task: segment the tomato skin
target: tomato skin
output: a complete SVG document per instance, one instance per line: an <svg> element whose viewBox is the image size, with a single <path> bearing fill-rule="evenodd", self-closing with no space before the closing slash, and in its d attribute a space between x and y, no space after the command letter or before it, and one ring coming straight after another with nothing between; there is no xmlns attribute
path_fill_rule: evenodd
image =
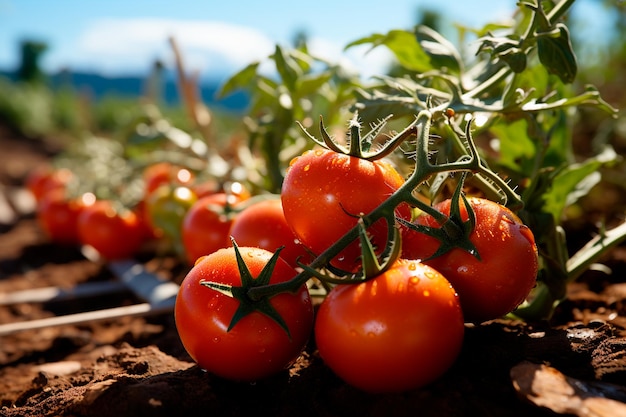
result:
<svg viewBox="0 0 626 417"><path fill-rule="evenodd" d="M223 212L229 197L224 193L218 193L205 196L197 200L188 210L183 219L181 229L181 237L187 260L189 264L193 265L197 259L205 255L211 254L219 249L230 246L229 231L233 222L232 218Z"/></svg>
<svg viewBox="0 0 626 417"><path fill-rule="evenodd" d="M233 298L201 285L199 280L204 280L239 286L241 282L233 247L229 247L200 258L182 282L175 304L175 321L180 338L186 350L201 368L227 379L242 381L256 381L280 372L295 361L304 348L311 334L313 323L313 309L307 288L304 284L295 294L283 293L271 298L270 303L284 319L291 335L291 340L284 329L269 317L256 311L244 317L229 332L227 329L240 302ZM238 247L253 277L257 277L262 269L272 256L270 252L257 248ZM296 271L283 260L279 258L269 283L286 281L296 276Z"/></svg>
<svg viewBox="0 0 626 417"><path fill-rule="evenodd" d="M49 191L57 189L63 189L74 179L74 174L68 169L64 168L58 169L48 166L42 166L30 172L25 181L25 186L32 194L37 202L40 202Z"/></svg>
<svg viewBox="0 0 626 417"><path fill-rule="evenodd" d="M77 221L78 217L83 210L94 201L86 195L76 198L67 198L65 189L61 188L55 188L47 191L38 204L36 215L40 226L52 241L60 244L69 245L76 245L80 243Z"/></svg>
<svg viewBox="0 0 626 417"><path fill-rule="evenodd" d="M114 203L108 200L99 200L92 205L84 209L80 214L77 221L78 232L81 242L91 246L97 250L101 256L109 260L130 258L138 252L145 240L145 230L137 214L130 210L120 211L115 208Z"/></svg>
<svg viewBox="0 0 626 417"><path fill-rule="evenodd" d="M538 268L538 255L534 237L530 229L522 223L518 216L502 205L486 199L475 197L467 197L475 215L477 223L469 238L479 253L481 261L465 250L455 248L439 257L423 261L439 271L450 281L459 294L466 319L474 323L497 318L512 312L524 300L535 285ZM439 245L439 241L425 234L413 232L404 236L402 257L410 257L416 259L426 259L434 254ZM415 220L419 224L434 227L440 226L430 215L421 215ZM450 215L450 199L435 204L435 208L445 214ZM465 205L460 203L462 220L468 220L468 215Z"/></svg>
<svg viewBox="0 0 626 417"><path fill-rule="evenodd" d="M229 233L240 246L258 247L273 252L280 247L284 246L279 256L284 259L294 268L298 266L297 260L305 264L312 262L312 257L291 230L285 218L280 198L271 198L266 200L262 200L247 207L237 214L230 227Z"/></svg>
<svg viewBox="0 0 626 417"><path fill-rule="evenodd" d="M374 393L399 392L419 388L434 381L445 373L455 361L461 349L464 333L464 321L458 297L449 282L437 271L419 262L400 259L388 270L379 276L359 284L339 285L332 289L318 310L315 326L315 338L319 353L324 361L338 376L351 385L365 391Z"/></svg>
<svg viewBox="0 0 626 417"><path fill-rule="evenodd" d="M391 165L383 161L370 162L359 158L326 150L317 150L306 152L292 160L286 174L281 191L281 197L285 218L297 237L316 254L323 252L357 224L358 216L368 214L377 207L404 183L404 179ZM353 242L331 261L331 265L350 272L360 269L360 246L358 240ZM375 247L382 251L387 240L387 224L381 219L367 229ZM407 220L411 218L409 205L402 204L397 210L397 215Z"/></svg>

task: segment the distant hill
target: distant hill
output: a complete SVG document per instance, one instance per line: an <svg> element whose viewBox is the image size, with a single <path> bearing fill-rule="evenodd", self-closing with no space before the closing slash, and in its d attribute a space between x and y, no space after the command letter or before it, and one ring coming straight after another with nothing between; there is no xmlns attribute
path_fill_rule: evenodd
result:
<svg viewBox="0 0 626 417"><path fill-rule="evenodd" d="M147 78L135 76L117 77L106 77L95 73L75 72L64 71L48 76L50 86L55 89L65 86L70 86L77 91L87 93L95 100L101 99L107 96L113 96L129 98L138 98L146 93ZM237 113L245 111L249 103L249 97L243 92L237 92L223 99L217 99L216 94L220 86L218 82L204 81L200 88L201 99L207 106ZM164 77L159 86L162 101L169 105L175 105L181 102L175 80L171 77ZM15 78L12 73L0 71L0 75L13 79Z"/></svg>

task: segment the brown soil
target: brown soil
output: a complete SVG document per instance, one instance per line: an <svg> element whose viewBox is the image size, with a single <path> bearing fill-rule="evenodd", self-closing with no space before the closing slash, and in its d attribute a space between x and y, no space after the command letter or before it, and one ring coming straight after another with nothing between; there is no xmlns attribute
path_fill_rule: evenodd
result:
<svg viewBox="0 0 626 417"><path fill-rule="evenodd" d="M171 313L25 331L0 337L0 416L133 416L212 415L239 416L260 413L278 416L545 416L562 415L595 416L626 416L626 248L620 247L605 260L613 273L590 272L570 288L568 296L551 322L527 323L498 320L467 328L464 348L454 367L441 379L426 388L401 394L371 395L350 387L334 376L317 355L313 341L294 366L273 378L252 384L229 382L202 371L192 362L180 343ZM26 173L56 152L49 142L21 139L0 131L0 195L8 196L11 205L0 199L0 296L19 290L53 286L69 288L82 283L116 279L103 263L86 259L78 249L51 244L39 229L22 186ZM117 294L62 302L28 303L0 306L0 325L139 302L132 293L123 291ZM137 258L148 270L180 284L187 268L171 258L156 258L147 253Z"/></svg>

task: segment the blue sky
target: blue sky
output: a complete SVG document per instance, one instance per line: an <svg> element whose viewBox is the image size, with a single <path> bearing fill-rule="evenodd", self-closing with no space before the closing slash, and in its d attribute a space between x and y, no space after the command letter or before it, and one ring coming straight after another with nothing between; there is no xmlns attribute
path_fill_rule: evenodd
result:
<svg viewBox="0 0 626 417"><path fill-rule="evenodd" d="M299 29L308 33L311 49L334 60L344 60L362 73L379 71L387 63L386 51L379 48L366 56L363 49L352 50L347 54L341 51L348 42L375 32L385 32L392 29L406 29L413 26L420 8L442 10L450 29L454 22L473 27L510 16L515 7L516 0L449 0L445 2L405 0L359 1L317 0L313 2L238 0L167 0L111 0L103 1L57 0L0 0L0 69L13 69L19 61L18 44L21 39L43 40L50 46L43 59L44 68L53 71L63 68L97 71L109 75L145 73L156 58L161 59L168 67L172 61L172 54L167 41L168 36L174 35L182 50L188 69L210 77L221 78L232 73L252 61L266 57L277 43L288 44ZM607 19L594 5L594 0L577 0L577 15L590 17L589 22Z"/></svg>

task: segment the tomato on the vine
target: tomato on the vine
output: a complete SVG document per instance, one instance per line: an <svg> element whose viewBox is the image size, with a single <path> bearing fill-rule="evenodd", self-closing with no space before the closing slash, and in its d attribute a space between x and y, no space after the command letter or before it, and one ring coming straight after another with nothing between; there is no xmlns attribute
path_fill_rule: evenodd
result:
<svg viewBox="0 0 626 417"><path fill-rule="evenodd" d="M281 293L270 298L268 302L283 320L288 332L276 321L267 315L255 310L244 316L229 330L234 315L240 306L241 301L200 284L202 280L235 286L242 286L242 279L237 263L235 248L229 246L199 259L182 282L175 304L175 322L181 340L189 355L204 369L224 378L243 381L255 381L272 375L288 367L301 353L310 337L313 324L313 309L306 285L301 286L296 293ZM272 256L271 252L257 248L239 247L239 251L252 277L257 278ZM296 271L279 257L269 279L270 284L289 280L296 275Z"/></svg>
<svg viewBox="0 0 626 417"><path fill-rule="evenodd" d="M524 301L535 284L538 270L538 253L533 233L514 213L505 207L491 200L469 196L467 200L475 215L475 226L469 237L480 258L461 248L454 248L440 256L429 259L439 249L440 241L436 238L420 232L412 231L403 235L402 256L420 260L441 272L452 284L459 294L465 316L468 321L483 321L500 317L512 311ZM423 214L416 219L417 224L438 228L442 226L431 216ZM450 215L451 200L447 199L433 206L445 215ZM466 206L461 202L460 207L461 219L466 222L469 218Z"/></svg>
<svg viewBox="0 0 626 417"><path fill-rule="evenodd" d="M358 217L368 214L377 207L403 184L404 180L392 165L382 160L371 161L329 150L318 149L306 152L292 161L286 173L281 192L281 199L286 220L299 240L317 254L323 252L357 224ZM355 240L331 261L332 266L351 272L359 270L361 250L358 240ZM384 250L387 239L387 224L382 218L366 229L379 253ZM411 218L409 205L403 204L396 209L396 215L405 219Z"/></svg>
<svg viewBox="0 0 626 417"><path fill-rule="evenodd" d="M130 258L138 252L145 240L145 230L135 212L125 209L117 209L111 200L99 200L82 211L78 217L77 224L80 241L84 244L89 245L98 251L100 255L108 260Z"/></svg>
<svg viewBox="0 0 626 417"><path fill-rule="evenodd" d="M188 210L183 219L181 227L181 238L186 257L189 263L193 265L198 258L212 253L219 249L230 246L229 231L233 220L231 215L226 212L226 205L238 202L233 196L228 196L224 193L215 193L203 197L197 200Z"/></svg>
<svg viewBox="0 0 626 417"><path fill-rule="evenodd" d="M64 188L57 188L47 191L37 206L37 218L41 227L52 241L62 244L75 245L80 243L77 221L78 217L83 210L95 201L95 195L88 193L81 196L69 198Z"/></svg>
<svg viewBox="0 0 626 417"><path fill-rule="evenodd" d="M276 251L279 247L284 246L280 254L291 266L298 267L297 260L306 264L313 260L305 246L301 244L287 223L284 214L280 198L271 198L259 201L246 207L236 215L229 230L229 234L239 245L244 246L258 247L272 252Z"/></svg>
<svg viewBox="0 0 626 417"><path fill-rule="evenodd" d="M315 323L315 339L320 355L326 364L341 378L349 384L368 392L399 392L418 388L433 382L444 374L455 361L461 349L464 332L464 320L457 294L448 281L439 272L419 262L400 259L380 275L358 284L345 284L334 287L320 306Z"/></svg>

